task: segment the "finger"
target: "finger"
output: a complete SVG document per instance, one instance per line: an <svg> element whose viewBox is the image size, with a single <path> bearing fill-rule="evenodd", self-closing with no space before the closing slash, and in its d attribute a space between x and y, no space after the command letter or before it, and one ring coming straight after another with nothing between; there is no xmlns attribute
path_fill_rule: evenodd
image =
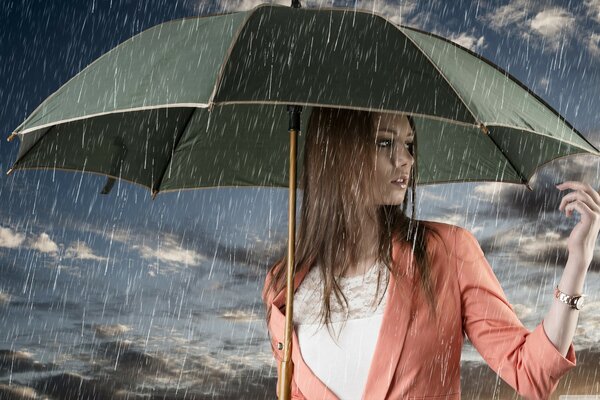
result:
<svg viewBox="0 0 600 400"><path fill-rule="evenodd" d="M580 200L575 201L570 203L565 207L566 216L569 217L572 215L573 210L577 210L579 212L582 221L586 222L589 220L595 219L599 217L597 213L590 209L585 203Z"/></svg>
<svg viewBox="0 0 600 400"><path fill-rule="evenodd" d="M560 190L564 190L569 188L575 190L582 190L593 198L596 203L600 205L600 193L595 190L588 184L583 182L577 181L567 181L555 186Z"/></svg>
<svg viewBox="0 0 600 400"><path fill-rule="evenodd" d="M584 202L589 208L597 212L600 212L600 204L596 203L588 193L578 190L577 191L571 192L564 196L561 201L558 209L562 211L566 204L576 200L580 200Z"/></svg>

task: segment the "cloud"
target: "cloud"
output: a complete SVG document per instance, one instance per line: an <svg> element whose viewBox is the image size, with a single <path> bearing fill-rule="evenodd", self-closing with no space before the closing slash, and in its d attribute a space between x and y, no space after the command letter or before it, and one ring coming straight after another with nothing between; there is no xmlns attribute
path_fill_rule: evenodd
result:
<svg viewBox="0 0 600 400"><path fill-rule="evenodd" d="M514 0L503 6L492 10L483 16L483 20L494 30L505 33L515 32L526 39L534 39L530 42L544 47L545 49L556 50L560 47L565 38L570 37L574 31L576 18L572 13L561 7L555 7L544 9L543 4L521 0Z"/></svg>
<svg viewBox="0 0 600 400"><path fill-rule="evenodd" d="M485 182L487 183L478 184L473 190L474 194L480 195L476 197L489 201L495 201L501 192L506 189L507 185L499 182Z"/></svg>
<svg viewBox="0 0 600 400"><path fill-rule="evenodd" d="M589 38L587 46L589 53L597 57L600 57L600 34L594 33L592 33Z"/></svg>
<svg viewBox="0 0 600 400"><path fill-rule="evenodd" d="M587 10L587 15L589 16L597 22L600 23L600 0L586 0L584 4Z"/></svg>
<svg viewBox="0 0 600 400"><path fill-rule="evenodd" d="M50 253L54 254L57 253L59 248L57 244L51 239L47 233L41 233L38 237L34 239L29 242L29 247L40 252L45 253Z"/></svg>
<svg viewBox="0 0 600 400"><path fill-rule="evenodd" d="M93 250L85 243L81 241L76 241L70 245L67 249L65 253L65 258L70 258L84 260L91 260L102 261L106 260L106 257L96 256L98 255L93 254Z"/></svg>
<svg viewBox="0 0 600 400"><path fill-rule="evenodd" d="M515 0L492 11L483 17L488 23L490 27L496 30L502 30L503 28L515 25L522 25L527 18L530 12L531 3L526 0Z"/></svg>
<svg viewBox="0 0 600 400"><path fill-rule="evenodd" d="M418 4L418 0L406 0L393 2L380 0L359 0L354 2L351 8L373 12L381 15L388 19L393 23L398 24L405 23L404 18L414 12ZM210 5L215 8L219 13L224 12L237 12L249 10L263 3L278 4L290 7L291 0L218 0ZM336 3L331 0L301 0L301 4L303 8L326 8L337 7ZM202 14L207 7L207 2L203 1L199 1L194 9Z"/></svg>
<svg viewBox="0 0 600 400"><path fill-rule="evenodd" d="M286 5L288 6L291 4L291 0L273 0L275 1L261 0L217 0L216 5L217 9L221 12L236 12L249 10L261 4L266 3ZM199 2L199 6L201 6L203 2Z"/></svg>
<svg viewBox="0 0 600 400"><path fill-rule="evenodd" d="M542 77L538 82L538 85L546 91L548 90L550 84L550 80L546 77Z"/></svg>
<svg viewBox="0 0 600 400"><path fill-rule="evenodd" d="M176 242L174 237L168 236L159 239L159 241L155 247L144 244L140 245L134 245L133 249L137 250L139 254L143 259L163 262L170 265L198 266L205 258L205 257L196 251L183 248L180 244Z"/></svg>
<svg viewBox="0 0 600 400"><path fill-rule="evenodd" d="M477 37L473 35L469 34L463 32L457 35L452 35L449 39L454 42L461 46L471 50L475 52L479 52L485 48L485 41L484 36Z"/></svg>
<svg viewBox="0 0 600 400"><path fill-rule="evenodd" d="M16 248L20 246L25 240L25 235L14 231L10 228L0 227L0 247L9 248Z"/></svg>
<svg viewBox="0 0 600 400"><path fill-rule="evenodd" d="M569 12L560 8L554 8L552 9L544 10L536 14L534 18L530 21L530 26L533 32L547 40L550 47L555 49L559 47L561 38L571 33L574 27L575 17Z"/></svg>

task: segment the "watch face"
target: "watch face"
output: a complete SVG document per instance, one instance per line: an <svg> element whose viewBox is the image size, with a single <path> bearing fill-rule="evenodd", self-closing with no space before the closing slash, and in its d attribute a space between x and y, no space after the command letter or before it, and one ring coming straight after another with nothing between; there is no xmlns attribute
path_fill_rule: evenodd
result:
<svg viewBox="0 0 600 400"><path fill-rule="evenodd" d="M583 306L584 301L584 297L579 297L574 301L576 309L581 310Z"/></svg>

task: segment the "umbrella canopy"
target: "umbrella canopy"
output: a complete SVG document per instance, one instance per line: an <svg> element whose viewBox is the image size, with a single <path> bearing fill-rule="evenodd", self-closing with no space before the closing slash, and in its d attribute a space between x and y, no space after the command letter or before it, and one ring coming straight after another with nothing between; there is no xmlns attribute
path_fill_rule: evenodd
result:
<svg viewBox="0 0 600 400"><path fill-rule="evenodd" d="M313 105L412 114L418 131L415 168L417 185L466 181L495 181L527 184L538 167L554 159L575 154L600 152L546 103L505 72L479 56L443 38L405 26L396 26L375 13L340 9L299 9L263 4L250 11L171 21L148 29L111 50L75 76L39 106L13 133L22 139L18 157L12 169L50 168L98 173L143 185L156 192L218 186L287 186L287 136L286 104L304 105L303 127Z"/></svg>

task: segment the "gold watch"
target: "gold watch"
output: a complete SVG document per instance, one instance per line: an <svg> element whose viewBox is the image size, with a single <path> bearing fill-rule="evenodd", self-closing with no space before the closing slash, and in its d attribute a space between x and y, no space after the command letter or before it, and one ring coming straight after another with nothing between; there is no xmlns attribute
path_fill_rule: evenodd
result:
<svg viewBox="0 0 600 400"><path fill-rule="evenodd" d="M575 296L566 294L559 290L558 285L556 285L554 292L554 296L560 301L568 305L573 309L581 310L583 308L584 300L585 295L579 295Z"/></svg>

